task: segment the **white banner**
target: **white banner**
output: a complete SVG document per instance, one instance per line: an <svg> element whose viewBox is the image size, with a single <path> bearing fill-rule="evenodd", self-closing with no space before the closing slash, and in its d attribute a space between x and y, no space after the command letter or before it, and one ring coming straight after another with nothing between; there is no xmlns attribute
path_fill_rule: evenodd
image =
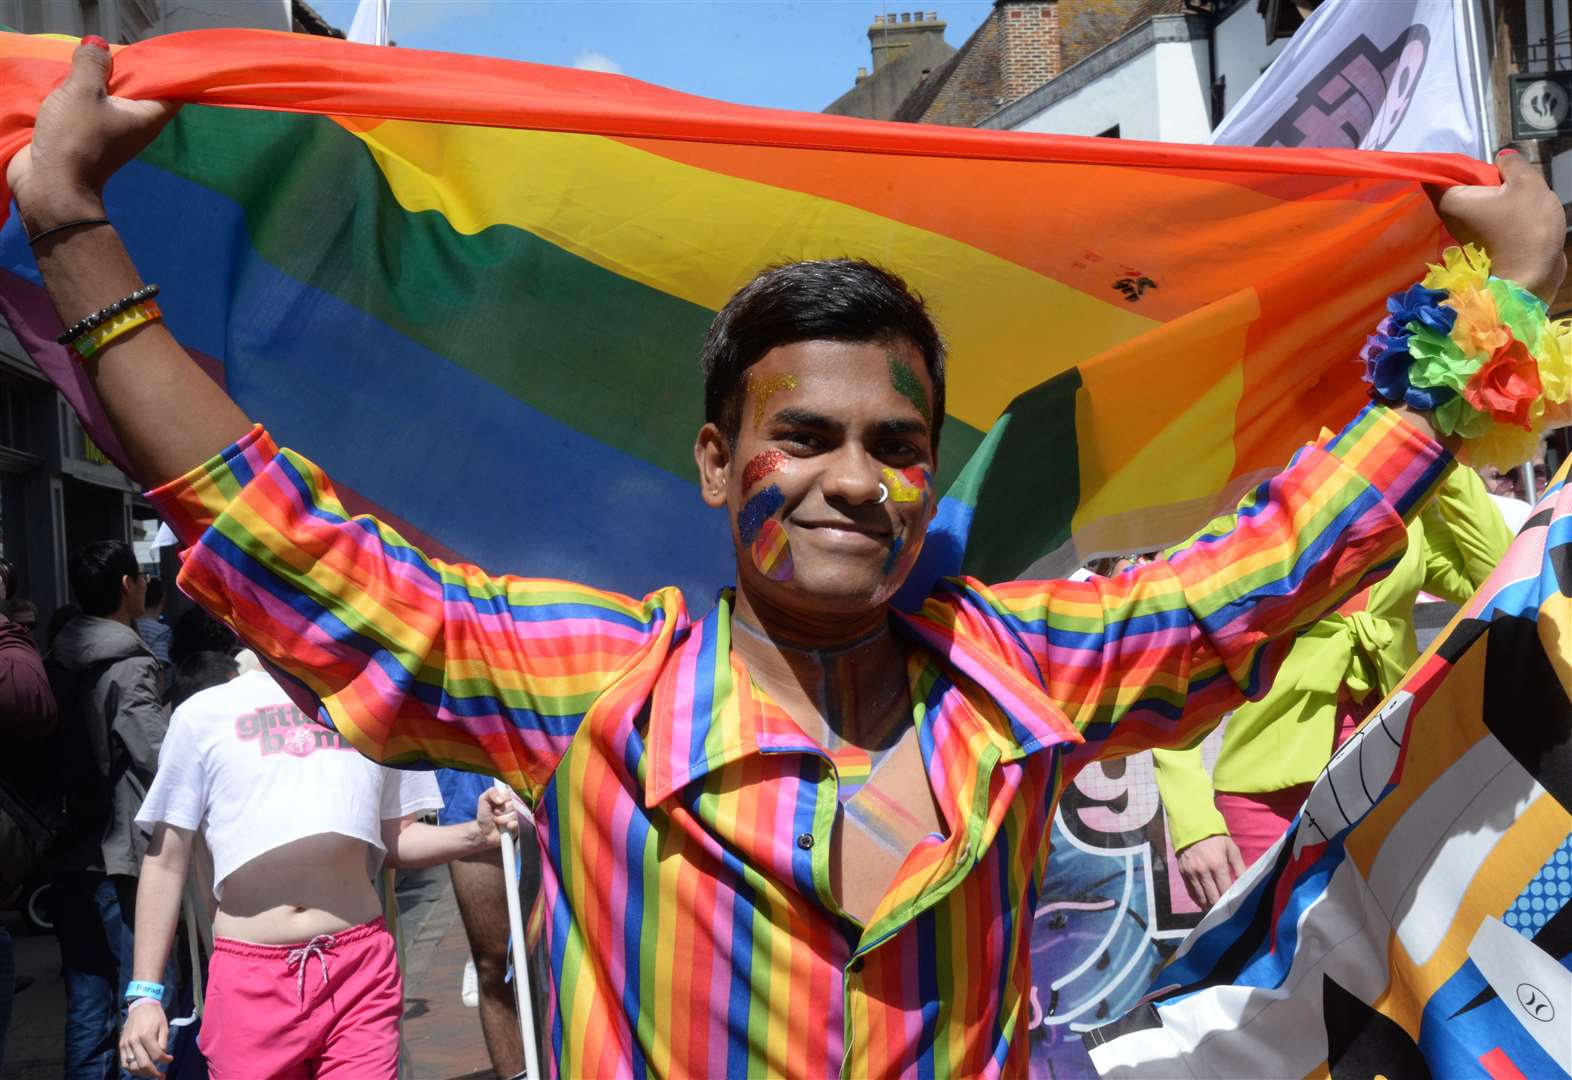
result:
<svg viewBox="0 0 1572 1080"><path fill-rule="evenodd" d="M1337 147L1399 151L1454 152L1488 160L1490 153L1481 119L1479 60L1473 21L1477 0L1329 0L1316 9L1262 76L1250 88L1212 134L1216 145Z"/></svg>
<svg viewBox="0 0 1572 1080"><path fill-rule="evenodd" d="M347 37L348 41L384 46L388 44L388 14L389 0L360 0Z"/></svg>

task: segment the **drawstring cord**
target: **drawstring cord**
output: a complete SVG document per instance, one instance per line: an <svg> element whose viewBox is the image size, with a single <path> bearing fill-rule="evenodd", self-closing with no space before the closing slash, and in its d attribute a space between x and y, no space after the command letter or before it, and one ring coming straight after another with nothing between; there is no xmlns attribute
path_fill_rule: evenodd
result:
<svg viewBox="0 0 1572 1080"><path fill-rule="evenodd" d="M325 954L335 946L335 937L330 934L318 934L300 947L290 952L285 960L288 968L297 970L297 1001L303 1002L303 987L306 969L309 965L309 959L313 954L319 959L324 986L328 984L328 974Z"/></svg>

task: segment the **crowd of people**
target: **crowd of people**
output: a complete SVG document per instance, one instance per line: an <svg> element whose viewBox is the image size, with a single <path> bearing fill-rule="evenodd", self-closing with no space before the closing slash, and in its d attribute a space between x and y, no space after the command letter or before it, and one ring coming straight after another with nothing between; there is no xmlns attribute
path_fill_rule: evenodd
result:
<svg viewBox="0 0 1572 1080"><path fill-rule="evenodd" d="M69 562L72 602L61 607L43 640L36 636L37 607L20 594L15 569L0 561L0 710L12 738L0 771L0 816L8 829L26 819L39 827L5 849L0 901L47 881L46 909L60 947L66 1077L169 1076L219 1076L284 1076L336 1069L348 1076L393 1076L397 1066L402 993L396 950L381 917L378 870L450 865L459 906L476 948L476 997L497 1076L521 1073L523 1056L512 990L506 983L507 919L497 835L518 830L518 809L485 778L455 771L401 771L376 765L300 710L232 631L195 606L166 622L163 583L140 567L131 546L117 539L81 545ZM15 978L12 941L0 927L0 1065L3 1069ZM212 926L211 953L176 941L197 923ZM207 986L203 1024L190 1025L198 984ZM539 880L533 845L525 845L530 879ZM182 922L183 903L191 906L196 923Z"/></svg>

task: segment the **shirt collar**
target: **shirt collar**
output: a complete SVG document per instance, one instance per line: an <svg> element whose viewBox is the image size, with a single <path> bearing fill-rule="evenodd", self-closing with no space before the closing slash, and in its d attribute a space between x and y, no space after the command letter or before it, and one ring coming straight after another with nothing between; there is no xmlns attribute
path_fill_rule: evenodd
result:
<svg viewBox="0 0 1572 1080"><path fill-rule="evenodd" d="M755 696L746 667L731 648L731 590L723 591L714 610L685 634L673 647L651 693L646 753L645 805L650 808L713 771L754 753L811 753L825 756L825 750L779 709L764 709ZM938 659L948 675L961 674L997 704L1010 729L992 733L1003 749L1001 760L1010 761L1045 748L1083 740L1040 685L1009 665L1004 655L968 638L956 622L926 610L918 615L894 614L896 631Z"/></svg>

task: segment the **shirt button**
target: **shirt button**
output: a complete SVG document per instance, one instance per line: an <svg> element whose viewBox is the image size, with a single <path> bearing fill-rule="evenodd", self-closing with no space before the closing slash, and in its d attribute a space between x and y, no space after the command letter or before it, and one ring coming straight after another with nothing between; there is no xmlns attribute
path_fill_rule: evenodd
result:
<svg viewBox="0 0 1572 1080"><path fill-rule="evenodd" d="M796 843L799 848L806 851L811 849L814 844L814 838L811 833L805 832L798 835L796 839Z"/></svg>

